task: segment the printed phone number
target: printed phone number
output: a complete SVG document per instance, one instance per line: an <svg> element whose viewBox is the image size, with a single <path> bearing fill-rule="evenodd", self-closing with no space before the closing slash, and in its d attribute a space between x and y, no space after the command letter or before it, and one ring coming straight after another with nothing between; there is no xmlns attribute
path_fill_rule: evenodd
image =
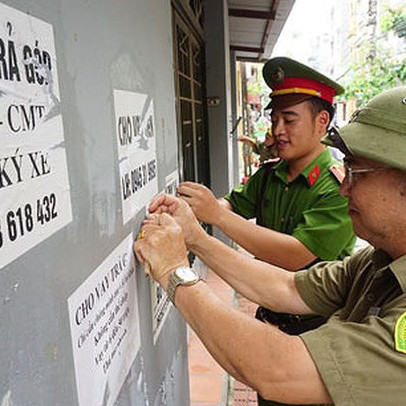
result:
<svg viewBox="0 0 406 406"><path fill-rule="evenodd" d="M57 200L55 194L52 193L39 199L33 204L28 203L14 210L9 210L1 221L0 232L0 248L2 247L6 239L13 243L15 242L25 235L33 232L37 224L42 226L52 221L58 216L57 207Z"/></svg>

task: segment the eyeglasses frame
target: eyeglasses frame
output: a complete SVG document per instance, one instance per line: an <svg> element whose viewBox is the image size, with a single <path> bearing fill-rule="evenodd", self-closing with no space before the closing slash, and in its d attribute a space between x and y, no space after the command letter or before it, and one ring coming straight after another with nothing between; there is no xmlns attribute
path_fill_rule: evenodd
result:
<svg viewBox="0 0 406 406"><path fill-rule="evenodd" d="M353 185L353 175L355 174L372 172L386 170L392 169L389 167L377 167L363 168L353 169L350 163L346 160L344 160L345 178L348 182L348 186L350 189Z"/></svg>

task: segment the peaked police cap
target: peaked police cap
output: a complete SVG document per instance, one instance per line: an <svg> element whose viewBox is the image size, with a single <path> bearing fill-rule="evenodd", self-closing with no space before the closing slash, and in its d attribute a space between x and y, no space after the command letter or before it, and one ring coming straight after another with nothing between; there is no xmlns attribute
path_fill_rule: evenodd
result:
<svg viewBox="0 0 406 406"><path fill-rule="evenodd" d="M332 104L334 96L343 93L344 89L339 84L313 69L301 63L286 57L276 57L267 61L263 68L263 77L268 86L272 89L270 105L265 108L271 107L283 97L289 96L291 100L300 102L313 97L318 97Z"/></svg>
<svg viewBox="0 0 406 406"><path fill-rule="evenodd" d="M401 86L384 92L370 100L366 105L355 112L347 125L343 126L339 131L339 135L330 132L321 140L325 144L339 148L342 152L351 154L369 159L406 171L406 86Z"/></svg>

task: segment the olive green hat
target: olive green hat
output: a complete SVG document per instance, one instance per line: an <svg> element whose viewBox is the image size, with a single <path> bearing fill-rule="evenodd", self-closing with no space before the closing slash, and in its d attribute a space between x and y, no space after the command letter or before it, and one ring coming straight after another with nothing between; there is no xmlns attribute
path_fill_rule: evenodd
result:
<svg viewBox="0 0 406 406"><path fill-rule="evenodd" d="M339 129L339 135L331 130L321 141L327 145L336 147L346 154L350 154L362 157L386 164L386 165L406 171L406 86L402 86L384 92L370 100L366 105L355 112L347 125Z"/></svg>

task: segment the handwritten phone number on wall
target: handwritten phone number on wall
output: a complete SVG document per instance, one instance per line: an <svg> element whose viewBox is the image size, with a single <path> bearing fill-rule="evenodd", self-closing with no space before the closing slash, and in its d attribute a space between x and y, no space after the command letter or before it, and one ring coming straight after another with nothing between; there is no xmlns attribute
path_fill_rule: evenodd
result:
<svg viewBox="0 0 406 406"><path fill-rule="evenodd" d="M35 229L36 224L44 225L52 221L58 216L57 207L57 200L55 194L53 193L37 200L33 205L29 203L19 207L15 210L9 210L1 220L0 231L0 248L2 247L6 238L11 242L14 242L25 235L31 232Z"/></svg>

